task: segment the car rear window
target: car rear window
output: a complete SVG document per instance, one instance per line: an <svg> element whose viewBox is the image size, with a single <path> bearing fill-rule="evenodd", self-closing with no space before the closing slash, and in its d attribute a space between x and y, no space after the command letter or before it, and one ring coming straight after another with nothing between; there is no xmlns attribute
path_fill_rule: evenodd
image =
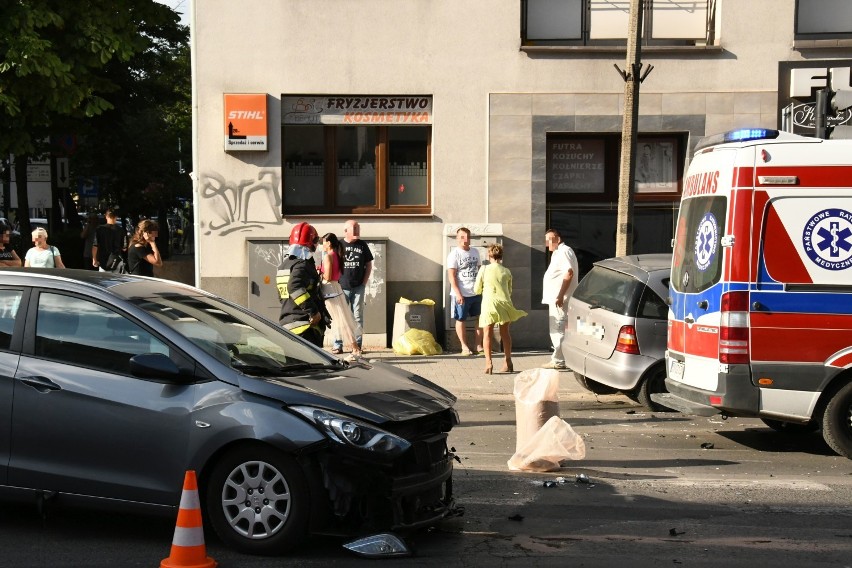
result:
<svg viewBox="0 0 852 568"><path fill-rule="evenodd" d="M601 266L596 266L581 280L572 297L589 304L619 314L632 317L636 312L636 307L641 295L644 284L630 276Z"/></svg>

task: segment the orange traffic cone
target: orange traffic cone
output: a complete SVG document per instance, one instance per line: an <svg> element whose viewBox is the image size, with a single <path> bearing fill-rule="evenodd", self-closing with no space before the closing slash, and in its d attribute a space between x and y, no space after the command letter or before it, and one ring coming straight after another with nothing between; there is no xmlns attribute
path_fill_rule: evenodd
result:
<svg viewBox="0 0 852 568"><path fill-rule="evenodd" d="M202 523L202 518L195 471L189 469L186 473L170 556L161 561L160 568L213 568L217 567L217 562L206 555Z"/></svg>

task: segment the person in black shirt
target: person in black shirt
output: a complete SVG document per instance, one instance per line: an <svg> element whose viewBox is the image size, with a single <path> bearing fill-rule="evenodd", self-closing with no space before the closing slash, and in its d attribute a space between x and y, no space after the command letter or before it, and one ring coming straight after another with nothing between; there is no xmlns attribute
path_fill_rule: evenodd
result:
<svg viewBox="0 0 852 568"><path fill-rule="evenodd" d="M117 225L116 221L117 216L114 210L108 209L105 213L106 224L97 228L95 232L95 237L92 248L92 265L102 271L110 271L109 264L110 255L119 255L123 258L127 247L126 233L123 228Z"/></svg>
<svg viewBox="0 0 852 568"><path fill-rule="evenodd" d="M154 277L153 266L161 267L163 263L156 243L156 239L158 235L159 228L157 223L149 219L146 219L139 222L137 229L131 240L128 250L128 268L130 273L136 275L149 276Z"/></svg>

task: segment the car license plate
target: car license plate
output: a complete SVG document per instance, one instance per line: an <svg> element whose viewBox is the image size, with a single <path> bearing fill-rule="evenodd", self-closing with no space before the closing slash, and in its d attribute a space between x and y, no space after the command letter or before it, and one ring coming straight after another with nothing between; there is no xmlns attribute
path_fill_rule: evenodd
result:
<svg viewBox="0 0 852 568"><path fill-rule="evenodd" d="M684 372L684 363L680 361L674 360L670 360L669 377L670 379L678 381L682 381Z"/></svg>

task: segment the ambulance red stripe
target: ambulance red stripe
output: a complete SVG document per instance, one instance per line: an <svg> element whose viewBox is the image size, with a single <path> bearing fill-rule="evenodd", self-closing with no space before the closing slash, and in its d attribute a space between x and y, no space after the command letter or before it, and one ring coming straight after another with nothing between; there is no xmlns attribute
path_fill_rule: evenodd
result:
<svg viewBox="0 0 852 568"><path fill-rule="evenodd" d="M850 346L850 337L849 330L852 326L852 315L800 314L774 312L770 314L752 312L750 316L751 326L751 347L753 360L767 361L824 362L835 353ZM795 345L796 349L791 349L791 345Z"/></svg>

